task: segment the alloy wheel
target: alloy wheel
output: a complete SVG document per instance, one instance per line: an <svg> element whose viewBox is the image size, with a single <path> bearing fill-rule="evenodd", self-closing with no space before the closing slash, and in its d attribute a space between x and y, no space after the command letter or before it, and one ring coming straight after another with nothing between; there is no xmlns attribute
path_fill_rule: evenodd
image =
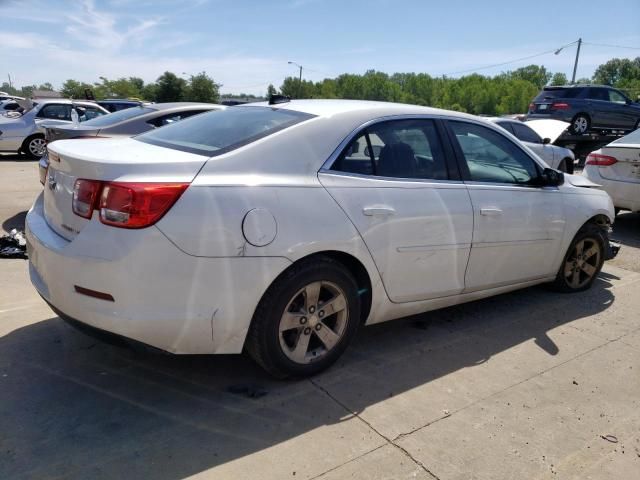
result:
<svg viewBox="0 0 640 480"><path fill-rule="evenodd" d="M599 244L595 239L589 238L585 238L576 243L572 252L565 262L564 271L564 275L567 285L573 289L580 289L590 282L597 272L600 264L601 248Z"/></svg>
<svg viewBox="0 0 640 480"><path fill-rule="evenodd" d="M581 134L586 132L588 128L588 119L582 116L580 116L576 118L575 119L573 123L573 128L575 132Z"/></svg>
<svg viewBox="0 0 640 480"><path fill-rule="evenodd" d="M348 321L348 312L347 297L340 287L329 281L316 281L305 286L296 293L288 303L279 323L279 340L282 351L292 361L299 364L307 364L315 361L325 356L339 343L345 332Z"/></svg>
<svg viewBox="0 0 640 480"><path fill-rule="evenodd" d="M29 152L34 156L38 157L42 157L45 152L45 147L46 143L44 138L36 137L31 140L28 145Z"/></svg>

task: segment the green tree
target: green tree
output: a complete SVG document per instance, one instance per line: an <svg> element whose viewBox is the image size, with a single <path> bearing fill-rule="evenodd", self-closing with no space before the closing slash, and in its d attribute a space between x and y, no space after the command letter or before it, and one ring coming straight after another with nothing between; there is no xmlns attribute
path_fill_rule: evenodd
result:
<svg viewBox="0 0 640 480"><path fill-rule="evenodd" d="M266 93L267 98L271 97L273 95L277 95L278 93L277 89L271 84L269 84L267 90L267 95Z"/></svg>
<svg viewBox="0 0 640 480"><path fill-rule="evenodd" d="M558 72L557 72L551 77L550 84L553 85L566 85L569 83L567 77L564 73Z"/></svg>
<svg viewBox="0 0 640 480"><path fill-rule="evenodd" d="M155 101L160 102L174 102L183 100L187 87L187 82L183 79L178 77L173 73L167 71L157 79L156 84Z"/></svg>
<svg viewBox="0 0 640 480"><path fill-rule="evenodd" d="M86 95L85 94L85 90L93 90L93 86L89 84L71 79L69 79L64 82L62 86L61 91L64 97L78 99L84 99Z"/></svg>
<svg viewBox="0 0 640 480"><path fill-rule="evenodd" d="M38 86L37 90L53 91L54 89L52 84L48 82L46 82Z"/></svg>
<svg viewBox="0 0 640 480"><path fill-rule="evenodd" d="M529 65L524 67L519 68L509 74L512 78L524 80L528 81L535 85L540 89L550 81L552 74L546 70L545 66L535 65Z"/></svg>
<svg viewBox="0 0 640 480"><path fill-rule="evenodd" d="M219 89L220 85L216 84L214 80L203 71L195 76L191 76L189 83L186 88L184 94L184 99L189 101L211 103L217 103L219 100Z"/></svg>
<svg viewBox="0 0 640 480"><path fill-rule="evenodd" d="M635 80L640 80L640 56L632 60L625 58L621 59L617 58L612 59L601 65L595 71L593 78L594 83L616 86Z"/></svg>

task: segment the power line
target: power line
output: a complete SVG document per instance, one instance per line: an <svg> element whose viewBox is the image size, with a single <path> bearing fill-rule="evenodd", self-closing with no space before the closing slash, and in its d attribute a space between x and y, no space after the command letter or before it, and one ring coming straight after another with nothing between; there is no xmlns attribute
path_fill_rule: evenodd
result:
<svg viewBox="0 0 640 480"><path fill-rule="evenodd" d="M497 67L511 64L553 53L557 52L562 49L577 43L576 41L563 45L563 46L532 55L491 65L487 65L480 67L464 70L457 71L443 74L445 76L478 71L479 70L489 69Z"/></svg>
<svg viewBox="0 0 640 480"><path fill-rule="evenodd" d="M598 46L612 48L620 48L625 49L640 50L640 47L628 46L619 45L607 44L596 43L588 42L583 42L583 44L595 46Z"/></svg>

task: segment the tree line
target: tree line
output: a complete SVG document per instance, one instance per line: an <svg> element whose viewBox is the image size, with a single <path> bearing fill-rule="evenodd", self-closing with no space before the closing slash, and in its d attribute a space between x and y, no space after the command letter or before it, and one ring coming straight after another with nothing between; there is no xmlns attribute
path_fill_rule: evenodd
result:
<svg viewBox="0 0 640 480"><path fill-rule="evenodd" d="M473 74L456 78L444 77L434 77L426 73L399 73L389 74L371 69L363 74L346 74L316 82L305 80L301 81L296 77L286 77L279 89L269 84L267 95L279 93L295 98L330 98L376 100L425 105L477 114L494 115L526 112L530 102L545 85L564 85L569 83L565 74L551 72L541 65L530 65L493 76ZM204 71L185 80L171 72L165 72L154 82L146 83L139 77L120 78L113 81L101 76L100 81L90 84L71 79L64 82L60 91L67 98L85 98L85 92L91 91L96 99L113 98L136 98L155 102L192 101L216 103L220 100L220 85ZM612 59L596 68L592 78L580 78L576 83L594 83L614 86L623 90L634 100L640 95L640 57L633 59ZM0 89L11 94L30 97L34 89L53 90L53 86L48 83L24 87L19 90L11 87L5 82Z"/></svg>

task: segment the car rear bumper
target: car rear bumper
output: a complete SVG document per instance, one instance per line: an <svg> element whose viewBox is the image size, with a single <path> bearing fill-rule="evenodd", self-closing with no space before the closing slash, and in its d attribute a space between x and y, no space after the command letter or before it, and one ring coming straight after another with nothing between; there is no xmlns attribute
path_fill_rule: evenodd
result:
<svg viewBox="0 0 640 480"><path fill-rule="evenodd" d="M26 227L29 255L29 271L32 283L45 300L64 315L95 328L129 338L172 353L189 354L220 353L238 353L242 350L246 333L256 306L266 288L290 263L288 259L272 257L205 258L188 255L177 248L155 227L138 230L128 230L108 227L94 220L88 223L73 241L66 240L51 229L44 218L42 194L27 215Z"/></svg>
<svg viewBox="0 0 640 480"><path fill-rule="evenodd" d="M600 185L602 189L608 193L612 200L615 207L618 208L633 211L640 211L640 183L613 180L602 177L599 172L599 167L587 165L584 170L584 175L592 181Z"/></svg>

